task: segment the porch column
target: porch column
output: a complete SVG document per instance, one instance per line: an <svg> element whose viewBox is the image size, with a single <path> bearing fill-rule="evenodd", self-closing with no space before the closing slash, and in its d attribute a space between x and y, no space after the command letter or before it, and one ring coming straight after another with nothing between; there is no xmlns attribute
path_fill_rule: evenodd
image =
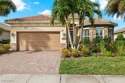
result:
<svg viewBox="0 0 125 83"><path fill-rule="evenodd" d="M93 40L96 36L96 28L94 27L90 27L89 30L89 35L90 41L94 41Z"/></svg>
<svg viewBox="0 0 125 83"><path fill-rule="evenodd" d="M104 27L104 36L107 36L108 38L108 27Z"/></svg>

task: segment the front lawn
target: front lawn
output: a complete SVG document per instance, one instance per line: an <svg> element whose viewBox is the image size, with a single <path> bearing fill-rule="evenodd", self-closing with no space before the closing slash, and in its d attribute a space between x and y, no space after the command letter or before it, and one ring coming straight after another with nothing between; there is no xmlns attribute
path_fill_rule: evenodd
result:
<svg viewBox="0 0 125 83"><path fill-rule="evenodd" d="M70 60L62 60L60 66L60 71L59 69L60 74L83 74L87 75L85 74L94 75L125 75L125 57L81 57L83 58L79 58Z"/></svg>

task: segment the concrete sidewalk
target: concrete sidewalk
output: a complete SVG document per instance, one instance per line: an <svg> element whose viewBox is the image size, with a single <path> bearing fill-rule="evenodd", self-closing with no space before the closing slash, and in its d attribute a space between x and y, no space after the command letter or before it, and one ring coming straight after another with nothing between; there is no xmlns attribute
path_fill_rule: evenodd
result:
<svg viewBox="0 0 125 83"><path fill-rule="evenodd" d="M63 75L55 74L57 75L53 74L49 75L45 74L39 75L34 75L18 74L2 74L4 75L0 75L0 83L125 83L125 76L119 75L121 76L106 75Z"/></svg>

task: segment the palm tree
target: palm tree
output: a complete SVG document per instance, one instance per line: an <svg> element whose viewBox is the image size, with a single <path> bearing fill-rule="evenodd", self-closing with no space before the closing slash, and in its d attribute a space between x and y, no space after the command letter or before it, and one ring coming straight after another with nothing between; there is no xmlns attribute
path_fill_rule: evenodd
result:
<svg viewBox="0 0 125 83"><path fill-rule="evenodd" d="M6 15L10 14L11 11L16 12L16 7L14 3L10 0L0 0L0 16L8 16Z"/></svg>
<svg viewBox="0 0 125 83"><path fill-rule="evenodd" d="M119 17L124 19L125 21L125 0L109 0L108 4L107 5L105 11L106 9L106 14L108 14L110 16L114 17L116 15L117 18L119 18Z"/></svg>
<svg viewBox="0 0 125 83"><path fill-rule="evenodd" d="M98 3L92 2L88 0L80 0L82 1L79 3L84 3L82 2L85 1L84 2L85 3L80 5L80 10L78 10L79 18L80 16L79 20L80 26L82 24L83 27L84 25L85 16L86 17L88 17L90 22L91 22L92 26L94 22L94 18L93 20L94 16L94 14L97 14L99 18L102 18L102 14L100 10L100 5ZM79 36L82 36L83 32L84 31L80 31L81 33L81 35ZM82 38L82 37L80 37L79 41L79 42L80 44L80 42ZM76 48L79 48L79 44L78 43L78 47ZM82 30L82 29L81 28L81 30Z"/></svg>
<svg viewBox="0 0 125 83"><path fill-rule="evenodd" d="M55 0L54 5L53 3L52 15L52 19L51 23L54 24L54 20L59 20L62 24L66 24L66 26L68 29L68 34L71 46L73 48L72 42L73 44L74 41L76 44L76 40L75 37L76 39L75 28L75 19L74 14L77 14L75 13L79 14L80 20L80 22L83 22L83 18L86 16L93 22L94 13L101 14L97 7L100 6L96 3L94 3L89 0L67 0L69 1L65 0ZM69 28L69 24L68 17L70 14L72 18L72 22L71 22L73 26L73 42L71 40L71 38L69 34L70 34Z"/></svg>
<svg viewBox="0 0 125 83"><path fill-rule="evenodd" d="M60 22L61 22L62 25L65 25L68 32L68 36L69 42L71 46L72 49L73 47L72 42L69 29L69 22L68 17L70 13L69 8L70 7L66 4L70 3L66 0L55 0L54 4L53 2L52 15L51 24L54 25L54 21L57 20Z"/></svg>

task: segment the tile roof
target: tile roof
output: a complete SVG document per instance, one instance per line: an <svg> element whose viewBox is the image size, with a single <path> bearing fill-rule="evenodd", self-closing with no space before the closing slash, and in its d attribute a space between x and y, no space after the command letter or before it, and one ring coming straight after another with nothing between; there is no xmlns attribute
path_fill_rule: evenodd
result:
<svg viewBox="0 0 125 83"><path fill-rule="evenodd" d="M51 17L52 16L43 15L40 15L36 16L32 16L20 18L11 19L5 20L6 22L13 21L21 21L19 22L26 21L50 21Z"/></svg>
<svg viewBox="0 0 125 83"><path fill-rule="evenodd" d="M119 24L109 21L111 20L107 20L99 18L94 18L94 24L108 24L116 26ZM84 23L86 25L91 25L90 21L89 20L85 20Z"/></svg>
<svg viewBox="0 0 125 83"><path fill-rule="evenodd" d="M114 33L117 34L118 33L125 32L125 27L123 28L117 30L116 29Z"/></svg>
<svg viewBox="0 0 125 83"><path fill-rule="evenodd" d="M7 31L10 31L10 27L2 23L0 23L0 28Z"/></svg>

